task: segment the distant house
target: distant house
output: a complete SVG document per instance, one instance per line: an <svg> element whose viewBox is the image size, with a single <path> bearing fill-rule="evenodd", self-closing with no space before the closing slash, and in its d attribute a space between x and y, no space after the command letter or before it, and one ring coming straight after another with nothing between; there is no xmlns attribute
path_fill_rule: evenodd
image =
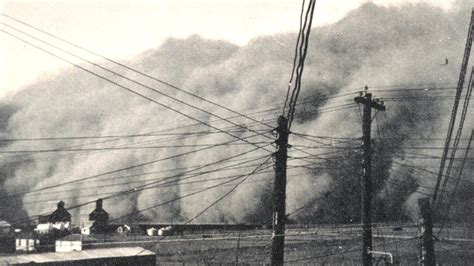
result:
<svg viewBox="0 0 474 266"><path fill-rule="evenodd" d="M49 217L49 222L55 224L53 223L65 222L63 223L69 222L70 224L71 220L71 215L65 208L65 203L62 201L61 201L57 204L57 208Z"/></svg>
<svg viewBox="0 0 474 266"><path fill-rule="evenodd" d="M89 217L89 221L93 221L94 222L90 228L91 233L103 233L107 231L107 227L109 218L109 214L103 209L103 200L99 198L96 202L96 207L94 211L90 213Z"/></svg>

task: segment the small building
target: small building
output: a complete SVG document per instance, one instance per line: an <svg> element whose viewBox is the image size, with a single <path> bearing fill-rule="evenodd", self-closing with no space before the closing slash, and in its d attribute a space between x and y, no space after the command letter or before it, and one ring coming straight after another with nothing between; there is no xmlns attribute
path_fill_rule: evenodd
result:
<svg viewBox="0 0 474 266"><path fill-rule="evenodd" d="M15 236L15 247L16 251L33 252L43 252L54 251L55 240L63 236L61 236L55 233L45 234L40 234L24 232L19 234Z"/></svg>
<svg viewBox="0 0 474 266"><path fill-rule="evenodd" d="M83 249L82 240L82 235L70 235L60 239L56 240L55 243L55 251L58 252L63 252L80 251Z"/></svg>
<svg viewBox="0 0 474 266"><path fill-rule="evenodd" d="M46 238L54 240L71 234L71 224L68 222L58 222L54 224L50 223L40 224L38 224L34 230L34 235L38 238Z"/></svg>
<svg viewBox="0 0 474 266"><path fill-rule="evenodd" d="M173 226L169 225L171 226L164 227L159 229L158 231L158 235L161 236L167 236L176 235L177 233L176 229Z"/></svg>
<svg viewBox="0 0 474 266"><path fill-rule="evenodd" d="M148 237L149 236L156 236L158 235L158 231L157 229L152 227L153 228L150 228L146 229Z"/></svg>
<svg viewBox="0 0 474 266"><path fill-rule="evenodd" d="M15 239L15 249L16 251L33 252L37 251L37 247L39 246L40 242L40 240L33 237L29 237L25 236L26 237L19 237Z"/></svg>
<svg viewBox="0 0 474 266"><path fill-rule="evenodd" d="M131 227L125 224L122 226L117 227L117 233L120 234L126 234L131 233L132 229L131 231Z"/></svg>
<svg viewBox="0 0 474 266"><path fill-rule="evenodd" d="M90 227L90 231L93 233L102 233L107 232L107 227L109 218L109 214L103 209L103 200L99 198L96 202L96 207L94 211L90 213L89 217L89 221L93 221L94 222L92 226Z"/></svg>
<svg viewBox="0 0 474 266"><path fill-rule="evenodd" d="M140 247L126 247L122 248L114 248L94 249L70 252L53 252L32 254L14 255L0 257L0 265L62 265L66 266L73 265L86 265L90 266L109 265L135 265L139 266L144 265L156 265L156 255L155 253Z"/></svg>
<svg viewBox="0 0 474 266"><path fill-rule="evenodd" d="M81 229L81 234L86 235L90 235L92 232L92 230L91 230L94 223L95 222L88 221L83 223L82 222Z"/></svg>

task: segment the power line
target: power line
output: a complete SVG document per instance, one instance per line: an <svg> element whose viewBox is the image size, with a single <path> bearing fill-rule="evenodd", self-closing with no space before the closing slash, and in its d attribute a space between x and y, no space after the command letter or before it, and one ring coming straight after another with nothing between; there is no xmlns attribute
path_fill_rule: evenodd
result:
<svg viewBox="0 0 474 266"><path fill-rule="evenodd" d="M295 111L295 108L301 88L301 81L304 68L304 64L308 48L309 40L309 36L310 36L313 17L316 0L310 0L306 12L300 37L301 37L298 56L299 61L296 70L296 82L292 92L290 100L288 104L289 106L287 117L288 119L288 130L290 130L292 124ZM304 1L303 6L304 8Z"/></svg>
<svg viewBox="0 0 474 266"><path fill-rule="evenodd" d="M47 186L32 190L13 193L5 197L0 197L0 199L23 195L45 190L58 187L91 179L106 175L128 170L148 165L171 159L201 151L207 150L216 147L224 145L225 144L220 144L222 145L217 145L203 148L191 151L170 156L163 158L142 163L114 170L109 171L102 173L82 178ZM230 143L234 142L239 140L234 140L227 142ZM252 135L245 138L250 138L256 136Z"/></svg>
<svg viewBox="0 0 474 266"><path fill-rule="evenodd" d="M472 130L470 138L468 145L468 149L466 149L462 163L458 172L458 175L455 182L454 187L451 192L450 198L446 199L447 203L446 210L444 217L442 221L441 227L438 233L438 235L441 233L445 225L447 219L449 215L451 207L455 197L456 192L462 177L467 157L469 153L472 140L473 140L474 134L474 130ZM445 183L443 187L446 187Z"/></svg>
<svg viewBox="0 0 474 266"><path fill-rule="evenodd" d="M286 114L285 113L286 107L288 102L291 89L292 83L296 68L298 55L298 50L303 32L303 17L305 4L305 0L303 0L301 8L299 24L299 30L294 52L294 57L292 69L290 79L288 83L287 93L286 96L283 107L282 115Z"/></svg>
<svg viewBox="0 0 474 266"><path fill-rule="evenodd" d="M436 188L433 194L432 201L432 205L435 206L437 198L438 192L443 174L446 161L447 157L448 149L450 145L455 122L459 103L461 95L463 88L464 81L471 50L472 42L472 36L474 29L474 12L473 10L469 27L464 53L462 61L460 75L458 81L456 92L456 96L451 114L451 118L449 124L445 144L445 148L443 151L442 158L436 182Z"/></svg>
<svg viewBox="0 0 474 266"><path fill-rule="evenodd" d="M461 136L467 112L472 91L474 85L474 81L473 77L474 73L474 68L473 66L471 73L464 102L460 120L454 141L452 150L451 151L451 160L449 160L448 166L446 172L447 179L446 177L441 187L444 190L446 186L451 172L455 156L457 151ZM468 146L467 151L469 148Z"/></svg>
<svg viewBox="0 0 474 266"><path fill-rule="evenodd" d="M231 156L202 166L185 172L168 177L152 182L148 184L135 187L131 189L127 189L111 195L103 198L103 200L111 199L112 198L124 196L142 191L151 189L157 187L161 182L169 180L174 178L178 178L184 175L201 169L209 166L229 160L236 158L255 151L260 148L255 148L246 152ZM67 210L70 210L82 207L95 202L96 201L91 201L83 203L67 208ZM192 177L182 178L181 180L188 179ZM56 187L61 186L61 184L53 186ZM67 183L75 182L71 181ZM22 194L29 193L27 192ZM12 196L7 196L10 197Z"/></svg>
<svg viewBox="0 0 474 266"><path fill-rule="evenodd" d="M150 146L128 147L115 147L93 148L71 149L56 149L34 150L0 150L0 154L7 154L28 153L40 153L63 152L69 152L92 151L103 151L126 150L134 150L153 149L184 148L207 147L211 147L223 145L245 145L248 143L230 143L224 142L226 143L218 143L196 144L188 144L172 145ZM263 144L267 144L270 142L250 142L255 145Z"/></svg>
<svg viewBox="0 0 474 266"><path fill-rule="evenodd" d="M84 71L119 87L123 89L150 101L176 113L207 126L227 134L235 138L239 139L239 137L205 122L197 118L191 116L177 109L164 104L145 95L129 88L114 81L93 71L79 65L65 58L38 46L30 42L4 30L0 30L1 31L14 38L24 42L44 52L60 59ZM73 56L86 62L94 66L102 69L117 76L127 80L143 87L159 94L160 95L173 100L179 103L213 116L239 127L252 131L244 126L237 124L232 121L201 108L185 102L158 90L143 83L139 82L107 68L83 58L47 42L42 40L22 31L10 26L9 27L19 32L32 38ZM7 24L0 22L0 24L7 25ZM259 133L260 135L264 136L263 134Z"/></svg>
<svg viewBox="0 0 474 266"><path fill-rule="evenodd" d="M129 214L121 216L110 221L116 221L145 211L174 202L178 200L192 196L209 190L212 189L219 187L242 178L243 177L235 177L235 178L228 180L212 186L209 186L205 188L198 191L183 195L164 202L145 208L144 209L136 210Z"/></svg>
<svg viewBox="0 0 474 266"><path fill-rule="evenodd" d="M95 189L105 187L127 185L135 183L140 183L158 180L170 179L168 178L172 177L176 177L176 173L172 175L163 177L147 179L141 180L143 179L137 180L117 183L86 187L82 186L74 189L68 190L61 189L63 190L45 192L41 192L41 194L35 193L31 193L24 196L40 196L50 194L56 194L65 192L76 191L78 190L83 191L89 189ZM215 169L199 172L193 172L189 174L185 174L179 173L180 177L184 177L189 176L195 177L217 172L251 167L256 165L251 165L241 166L251 162L253 162L266 157L267 155L247 160ZM152 175L158 173L174 171L177 169L173 169L171 170L150 172L133 175L120 176L97 180L102 183L109 180L115 181L119 179L134 177ZM195 171L196 169L201 168L209 165L199 165L197 166L193 166L186 168L181 168L177 170ZM177 183L182 180L176 180Z"/></svg>
<svg viewBox="0 0 474 266"><path fill-rule="evenodd" d="M233 192L244 182L252 175L256 173L259 169L261 167L266 163L272 158L272 154L263 162L259 165L251 172L244 177L233 187L227 192L220 197L205 208L197 214L195 215L191 218L187 220L185 224L186 224L190 223L203 214L208 210L230 195Z"/></svg>
<svg viewBox="0 0 474 266"><path fill-rule="evenodd" d="M225 106L209 100L196 94L190 92L170 83L157 78L131 67L106 57L68 41L53 34L49 33L34 26L18 19L12 17L3 13L0 13L6 17L22 24L28 27L36 30L42 33L59 40L72 46L80 49L112 63L113 63L140 75L148 78L158 82L171 88L179 91L184 93L223 109L239 115L240 116L244 117L253 121L257 121L237 111L231 109ZM272 126L262 123L260 123L265 126L270 127Z"/></svg>

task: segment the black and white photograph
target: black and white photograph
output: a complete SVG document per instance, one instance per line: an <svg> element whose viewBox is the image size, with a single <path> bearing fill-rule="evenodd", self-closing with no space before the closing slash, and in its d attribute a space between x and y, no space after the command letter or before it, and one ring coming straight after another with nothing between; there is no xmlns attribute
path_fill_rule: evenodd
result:
<svg viewBox="0 0 474 266"><path fill-rule="evenodd" d="M474 129L474 107L470 100L474 84L474 1L468 0L26 0L0 0L0 265L430 265L474 265Z"/></svg>

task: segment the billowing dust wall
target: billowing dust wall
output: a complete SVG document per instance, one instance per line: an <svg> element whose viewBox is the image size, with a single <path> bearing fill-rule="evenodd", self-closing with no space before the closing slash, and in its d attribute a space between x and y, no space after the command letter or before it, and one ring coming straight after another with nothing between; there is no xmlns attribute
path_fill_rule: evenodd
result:
<svg viewBox="0 0 474 266"><path fill-rule="evenodd" d="M361 136L360 113L357 108L336 108L352 103L357 91L368 85L377 97L386 99L387 112L378 114L374 129L374 169L376 220L402 219L416 213L416 199L425 193L430 194L435 181L435 175L403 166L408 164L436 172L440 159L426 159L426 156L440 157L442 149L416 149L412 147L442 147L462 57L470 11L461 4L449 12L423 4L388 8L368 3L350 13L340 21L332 25L313 29L304 75L301 102L293 128L293 132L314 136L330 136L338 139L317 139L319 143L291 135L290 165L288 189L288 212L307 205L305 210L294 214L291 218L301 222L345 222L358 221L359 189L358 185L360 157L357 138ZM3 138L22 139L67 136L117 136L103 139L74 139L2 142L2 150L21 151L35 150L41 152L2 154L1 187L3 195L34 190L176 155L235 139L203 125L188 126L196 122L73 67L47 75L2 102L1 130ZM169 39L159 47L145 52L125 63L141 71L235 110L248 114L261 122L274 126L282 106L292 65L296 33L257 37L242 48L224 41L207 40L195 35L184 39ZM184 172L256 148L243 142L234 143L187 155L51 189L5 199L1 207L2 218L15 219L52 211L58 200L65 200L66 208ZM197 171L207 173L193 179L185 175L167 181L179 181L104 201L112 219L165 202L171 203L136 214L132 218L176 222L191 218L232 188L233 182L189 197L182 197L203 188L221 183L224 177L249 173L269 153L259 150L234 159L227 164L253 159L252 163L218 171L219 165ZM251 177L235 191L196 220L200 222L260 222L268 220L271 203L272 167L267 165L261 174ZM241 138L256 134L217 119L209 114L184 105L99 69L82 64L90 69L160 102ZM237 115L98 59L96 62L167 94L224 117L233 117ZM272 137L269 127L244 118L231 118L235 122ZM95 205L91 204L72 211L75 221L84 220ZM270 138L252 137L249 141L273 151ZM297 149L314 154L325 154L304 161L296 158L308 156ZM465 185L460 192L464 202L472 201ZM292 167L308 164L308 160L316 162L308 168ZM472 164L467 164L466 177L472 172ZM50 152L56 149L69 149L71 152ZM472 128L471 118L465 128ZM149 134L141 137L124 135ZM330 97L343 94L347 97Z"/></svg>

